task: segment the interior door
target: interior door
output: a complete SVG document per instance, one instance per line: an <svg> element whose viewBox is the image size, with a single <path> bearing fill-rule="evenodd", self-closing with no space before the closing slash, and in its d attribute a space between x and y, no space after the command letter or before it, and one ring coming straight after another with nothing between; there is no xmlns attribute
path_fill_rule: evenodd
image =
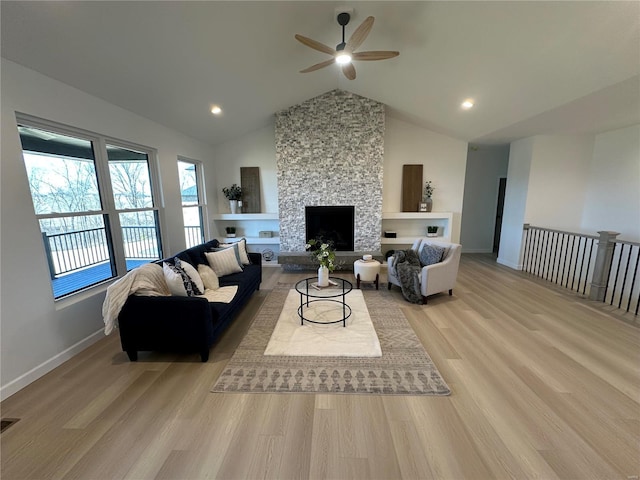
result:
<svg viewBox="0 0 640 480"><path fill-rule="evenodd" d="M500 238L501 234L501 229L504 206L504 202L506 189L506 183L507 179L504 177L499 179L499 188L497 204L496 213L496 217L494 230L493 251L496 255L499 251Z"/></svg>

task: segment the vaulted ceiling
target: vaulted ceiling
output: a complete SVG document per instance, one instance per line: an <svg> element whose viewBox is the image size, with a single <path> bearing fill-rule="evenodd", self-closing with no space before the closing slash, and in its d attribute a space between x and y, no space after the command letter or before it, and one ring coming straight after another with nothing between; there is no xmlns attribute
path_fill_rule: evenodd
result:
<svg viewBox="0 0 640 480"><path fill-rule="evenodd" d="M307 1L291 2L184 2L178 1L104 2L96 1L45 2L1 1L1 56L214 146L271 123L275 112L338 87L387 104L390 115L463 140L478 143L502 143L537 134L598 132L640 123L640 1L515 2L408 2L392 1L354 2ZM308 74L298 72L329 57L294 40L296 32L333 47L342 40L335 14L345 8L353 9L352 21L346 28L346 38L369 15L376 17L373 29L359 50L399 50L400 56L390 60L356 63L357 79L348 81L335 65ZM474 98L476 106L465 112L459 106L465 98ZM211 104L220 104L224 113L217 118L210 114Z"/></svg>

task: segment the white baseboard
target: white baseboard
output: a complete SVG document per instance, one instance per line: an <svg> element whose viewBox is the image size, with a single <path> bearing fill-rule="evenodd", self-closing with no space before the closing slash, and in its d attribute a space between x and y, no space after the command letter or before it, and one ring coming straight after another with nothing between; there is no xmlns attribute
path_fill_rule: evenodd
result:
<svg viewBox="0 0 640 480"><path fill-rule="evenodd" d="M472 249L465 248L463 245L462 252L463 253L491 253L494 251L491 249L484 249L482 248L476 249L470 248Z"/></svg>
<svg viewBox="0 0 640 480"><path fill-rule="evenodd" d="M515 264L511 262L507 261L502 258L498 257L496 261L497 263L508 267L517 270L522 270L522 264Z"/></svg>
<svg viewBox="0 0 640 480"><path fill-rule="evenodd" d="M81 340L75 344L15 379L11 381L7 384L0 387L0 401L7 398L62 364L101 339L104 335L104 329L101 329L96 332Z"/></svg>

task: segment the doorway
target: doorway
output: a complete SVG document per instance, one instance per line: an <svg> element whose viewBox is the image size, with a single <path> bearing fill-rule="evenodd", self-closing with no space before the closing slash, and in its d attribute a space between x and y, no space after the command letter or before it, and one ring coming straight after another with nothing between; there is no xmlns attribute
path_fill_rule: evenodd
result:
<svg viewBox="0 0 640 480"><path fill-rule="evenodd" d="M502 219L503 215L505 194L506 190L506 186L507 178L502 176L499 180L499 186L497 203L495 223L494 229L493 252L497 255L499 251L499 246L500 242Z"/></svg>

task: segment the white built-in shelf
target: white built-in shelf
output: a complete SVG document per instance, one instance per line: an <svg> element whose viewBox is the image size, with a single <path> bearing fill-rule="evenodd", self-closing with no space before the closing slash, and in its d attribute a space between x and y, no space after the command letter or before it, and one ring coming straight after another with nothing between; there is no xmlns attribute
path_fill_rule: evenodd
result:
<svg viewBox="0 0 640 480"><path fill-rule="evenodd" d="M438 227L438 236L432 238L439 240L450 241L453 216L453 212L383 212L382 217L382 233L381 244L386 245L397 245L412 244L416 238L427 236L426 227L429 225ZM397 238L388 238L384 237L384 231L392 231L396 233Z"/></svg>
<svg viewBox="0 0 640 480"><path fill-rule="evenodd" d="M230 214L225 213L223 214L213 214L212 217L213 220L241 220L245 221L256 220L279 220L279 213L250 213Z"/></svg>
<svg viewBox="0 0 640 480"><path fill-rule="evenodd" d="M421 235L408 237L401 237L391 238L381 237L381 244L398 245L413 244L415 240L419 237L426 237L426 233ZM435 237L430 237L435 240L444 241L449 240L442 236L437 236Z"/></svg>
<svg viewBox="0 0 640 480"><path fill-rule="evenodd" d="M246 239L247 244L264 245L276 245L280 243L279 237L247 237L238 236L234 237L223 237L224 243L228 243L232 242L237 241L242 238Z"/></svg>
<svg viewBox="0 0 640 480"><path fill-rule="evenodd" d="M451 220L452 216L452 212L382 212L382 220L389 219L410 219L417 220L440 219L447 219Z"/></svg>

